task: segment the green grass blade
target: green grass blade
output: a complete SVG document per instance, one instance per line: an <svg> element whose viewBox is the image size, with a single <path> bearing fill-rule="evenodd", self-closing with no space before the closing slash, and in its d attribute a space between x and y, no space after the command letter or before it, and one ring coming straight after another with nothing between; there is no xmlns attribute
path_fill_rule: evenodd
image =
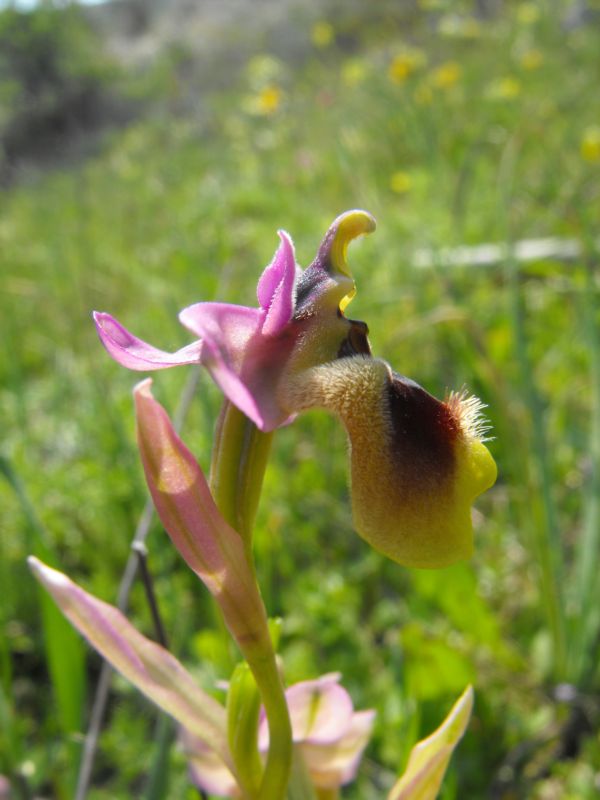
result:
<svg viewBox="0 0 600 800"><path fill-rule="evenodd" d="M574 634L572 644L571 663L575 681L586 682L596 665L593 650L600 627L598 572L600 556L599 550L600 546L600 336L598 330L596 289L591 268L588 268L585 288L583 292L585 336L590 354L590 379L592 394L589 447L590 472L584 495L584 522L582 534L576 545L575 580L577 616L574 626Z"/></svg>
<svg viewBox="0 0 600 800"><path fill-rule="evenodd" d="M510 301L520 393L530 421L529 438L530 452L525 452L523 457L527 458L529 490L527 500L528 513L530 517L529 529L532 533L536 559L539 567L544 607L552 637L554 649L554 678L559 681L566 678L566 641L563 594L562 589L563 557L556 511L552 488L551 463L547 445L543 404L534 380L534 366L530 359L525 322L525 311L519 264L514 258L510 258L508 265Z"/></svg>
<svg viewBox="0 0 600 800"><path fill-rule="evenodd" d="M165 715L161 714L157 722L154 740L155 751L146 789L144 796L145 800L161 800L168 796L169 778L169 755L174 739L174 723Z"/></svg>
<svg viewBox="0 0 600 800"><path fill-rule="evenodd" d="M46 662L52 685L56 706L56 717L62 733L67 737L72 737L74 733L80 731L81 726L86 687L85 648L81 639L62 615L46 592L39 588L39 597ZM6 480L16 495L26 521L25 530L27 550L55 564L57 560L53 555L48 534L37 514L20 479L7 458L0 456L0 473ZM69 744L69 764L73 766L67 778L69 785L74 781L80 747L72 738Z"/></svg>

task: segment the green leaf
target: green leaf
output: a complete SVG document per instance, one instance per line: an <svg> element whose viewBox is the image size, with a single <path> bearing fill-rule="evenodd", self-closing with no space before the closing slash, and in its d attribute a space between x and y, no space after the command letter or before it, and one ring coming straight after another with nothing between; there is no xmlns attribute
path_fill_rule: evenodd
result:
<svg viewBox="0 0 600 800"><path fill-rule="evenodd" d="M469 721L473 705L473 687L468 686L438 729L427 738L416 744L412 749L406 770L389 793L387 800L435 800L441 786L449 761L454 749L462 737Z"/></svg>
<svg viewBox="0 0 600 800"><path fill-rule="evenodd" d="M46 593L40 590L39 594L46 662L52 685L56 706L56 716L62 732L68 736L80 731L86 688L85 650L78 636L61 614ZM7 458L0 456L0 471L15 494L25 518L26 545L29 551L37 554L50 563L56 562L49 544L49 537L30 500L18 475ZM78 762L81 745L73 741L69 744L70 750L70 762L74 765ZM71 779L76 779L74 770Z"/></svg>

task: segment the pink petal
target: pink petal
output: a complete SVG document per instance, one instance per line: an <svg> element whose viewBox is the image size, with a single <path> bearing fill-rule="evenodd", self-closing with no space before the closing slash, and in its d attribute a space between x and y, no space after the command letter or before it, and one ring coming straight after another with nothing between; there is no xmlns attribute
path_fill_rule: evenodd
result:
<svg viewBox="0 0 600 800"><path fill-rule="evenodd" d="M339 684L340 673L332 673L316 679L297 683L286 690L286 698L290 714L294 743L309 742L319 746L340 740L347 732L351 724L353 709L351 698ZM259 749L266 751L269 742L266 721L263 717L259 731Z"/></svg>
<svg viewBox="0 0 600 800"><path fill-rule="evenodd" d="M263 309L255 309L222 303L198 303L183 310L180 314L180 321L203 340L202 362L229 400L256 424L259 429L269 432L289 420L289 414L282 410L276 400L275 386L280 377L282 366L294 343L291 333L276 338L263 336L261 332L266 313Z"/></svg>
<svg viewBox="0 0 600 800"><path fill-rule="evenodd" d="M188 762L188 767L191 781L203 791L221 797L237 797L241 795L238 785L231 771L218 754L203 741L193 736L188 731L181 729L179 739Z"/></svg>
<svg viewBox="0 0 600 800"><path fill-rule="evenodd" d="M224 303L210 302L200 302L184 308L179 315L180 322L201 339L206 339L213 342L215 346L221 348L223 356L227 356L233 365L239 365L250 340L259 333L265 318L265 310Z"/></svg>
<svg viewBox="0 0 600 800"><path fill-rule="evenodd" d="M291 321L294 310L294 287L296 276L296 269L294 249L291 239L285 231L278 231L281 243L270 265L264 270L257 287L257 295L261 308L267 312L262 329L263 336L271 336L278 334Z"/></svg>
<svg viewBox="0 0 600 800"><path fill-rule="evenodd" d="M180 365L197 363L201 362L202 343L198 341L184 347L174 353L169 353L158 349L136 337L128 331L112 316L103 312L94 312L93 317L100 340L112 358L122 365L132 370L145 371L162 369Z"/></svg>
<svg viewBox="0 0 600 800"><path fill-rule="evenodd" d="M33 556L27 561L35 576L50 593L67 618L102 656L118 671L163 710L208 744L225 763L231 763L226 735L226 717L224 708L211 697L203 692L182 665L167 651L138 632L118 609L90 595L65 575L45 565Z"/></svg>
<svg viewBox="0 0 600 800"><path fill-rule="evenodd" d="M253 341L259 336L265 313L259 310L236 305L217 303L197 303L182 310L179 315L180 322L203 340L204 345L202 362L227 398L252 420L259 428L264 429L264 419L254 397L241 377L244 358Z"/></svg>
<svg viewBox="0 0 600 800"><path fill-rule="evenodd" d="M352 701L347 691L339 685L340 673L334 673L315 680L300 682L289 688L286 694L292 725L294 742L308 742L316 744L322 744L334 742L344 735L350 723L353 711Z"/></svg>
<svg viewBox="0 0 600 800"><path fill-rule="evenodd" d="M310 775L316 787L321 788L335 788L350 782L354 779L364 750L370 738L376 712L370 710L354 713L346 732L342 738L336 742L328 745L318 745L307 742L301 744L300 748Z"/></svg>
<svg viewBox="0 0 600 800"><path fill-rule="evenodd" d="M4 775L0 775L0 800L11 800L12 795L11 784L8 778Z"/></svg>
<svg viewBox="0 0 600 800"><path fill-rule="evenodd" d="M241 537L222 517L212 497L205 478L194 457L176 434L164 409L152 396L149 379L137 385L134 391L138 426L138 442L147 482L160 518L174 544L190 567L200 578L219 603L229 630L238 641L262 643L257 640L260 632L266 629L265 611L251 570L247 561Z"/></svg>

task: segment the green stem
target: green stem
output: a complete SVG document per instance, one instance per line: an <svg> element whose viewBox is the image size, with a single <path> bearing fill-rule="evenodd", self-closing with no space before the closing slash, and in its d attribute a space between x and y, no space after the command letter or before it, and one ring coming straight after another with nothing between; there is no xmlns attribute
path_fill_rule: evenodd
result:
<svg viewBox="0 0 600 800"><path fill-rule="evenodd" d="M262 698L269 726L269 748L266 764L258 795L258 800L281 800L285 797L289 779L292 755L292 735L290 719L282 682L273 650L269 647L270 651L263 659L247 659Z"/></svg>
<svg viewBox="0 0 600 800"><path fill-rule="evenodd" d="M244 542L247 560L253 571L252 532L272 438L272 433L263 433L231 403L225 401L218 421L210 473L210 484L213 497L223 516L240 534ZM292 760L292 739L290 717L265 616L264 630L257 632L257 637L247 646L240 642L240 646L254 677L263 702L269 726L270 746L257 800L283 800L286 794Z"/></svg>
<svg viewBox="0 0 600 800"><path fill-rule="evenodd" d="M571 668L572 678L580 686L591 678L591 674L596 667L596 660L593 654L600 628L597 577L599 561L600 535L600 337L597 324L597 291L594 280L594 262L587 264L585 289L583 293L583 318L590 356L590 381L592 388L592 404L589 443L590 472L584 497L584 522L582 534L577 541L575 568L575 583L578 605L576 617L571 624L574 629L571 657Z"/></svg>
<svg viewBox="0 0 600 800"><path fill-rule="evenodd" d="M338 800L339 796L339 790L336 786L336 788L321 789L317 789L317 800Z"/></svg>
<svg viewBox="0 0 600 800"><path fill-rule="evenodd" d="M321 797L318 790L313 786L311 779L302 754L299 748L295 747L293 751L292 766L288 791L287 800L316 800ZM337 788L334 790L324 790L328 792L333 791L333 794L327 794L323 797L333 800L337 800L338 796Z"/></svg>
<svg viewBox="0 0 600 800"><path fill-rule="evenodd" d="M261 432L245 415L229 402L225 401L222 407L217 426L210 473L210 483L212 494L219 509L227 521L241 534L248 551L250 550L253 527L261 491L264 474L269 455L273 434Z"/></svg>

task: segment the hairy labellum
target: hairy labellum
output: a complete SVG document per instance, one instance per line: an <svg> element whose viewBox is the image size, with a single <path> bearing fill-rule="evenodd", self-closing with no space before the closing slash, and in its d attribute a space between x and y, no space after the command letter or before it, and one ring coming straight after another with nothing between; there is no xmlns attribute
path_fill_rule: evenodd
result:
<svg viewBox="0 0 600 800"><path fill-rule="evenodd" d="M316 367L282 385L286 402L293 408L324 407L339 415L348 432L351 452L351 492L354 523L358 533L382 553L396 561L412 567L440 567L471 556L473 539L470 508L474 499L493 484L496 474L495 464L486 447L475 434L472 422L474 401L454 395L446 402L439 401L414 382L393 372L385 361L364 357L351 357Z"/></svg>

